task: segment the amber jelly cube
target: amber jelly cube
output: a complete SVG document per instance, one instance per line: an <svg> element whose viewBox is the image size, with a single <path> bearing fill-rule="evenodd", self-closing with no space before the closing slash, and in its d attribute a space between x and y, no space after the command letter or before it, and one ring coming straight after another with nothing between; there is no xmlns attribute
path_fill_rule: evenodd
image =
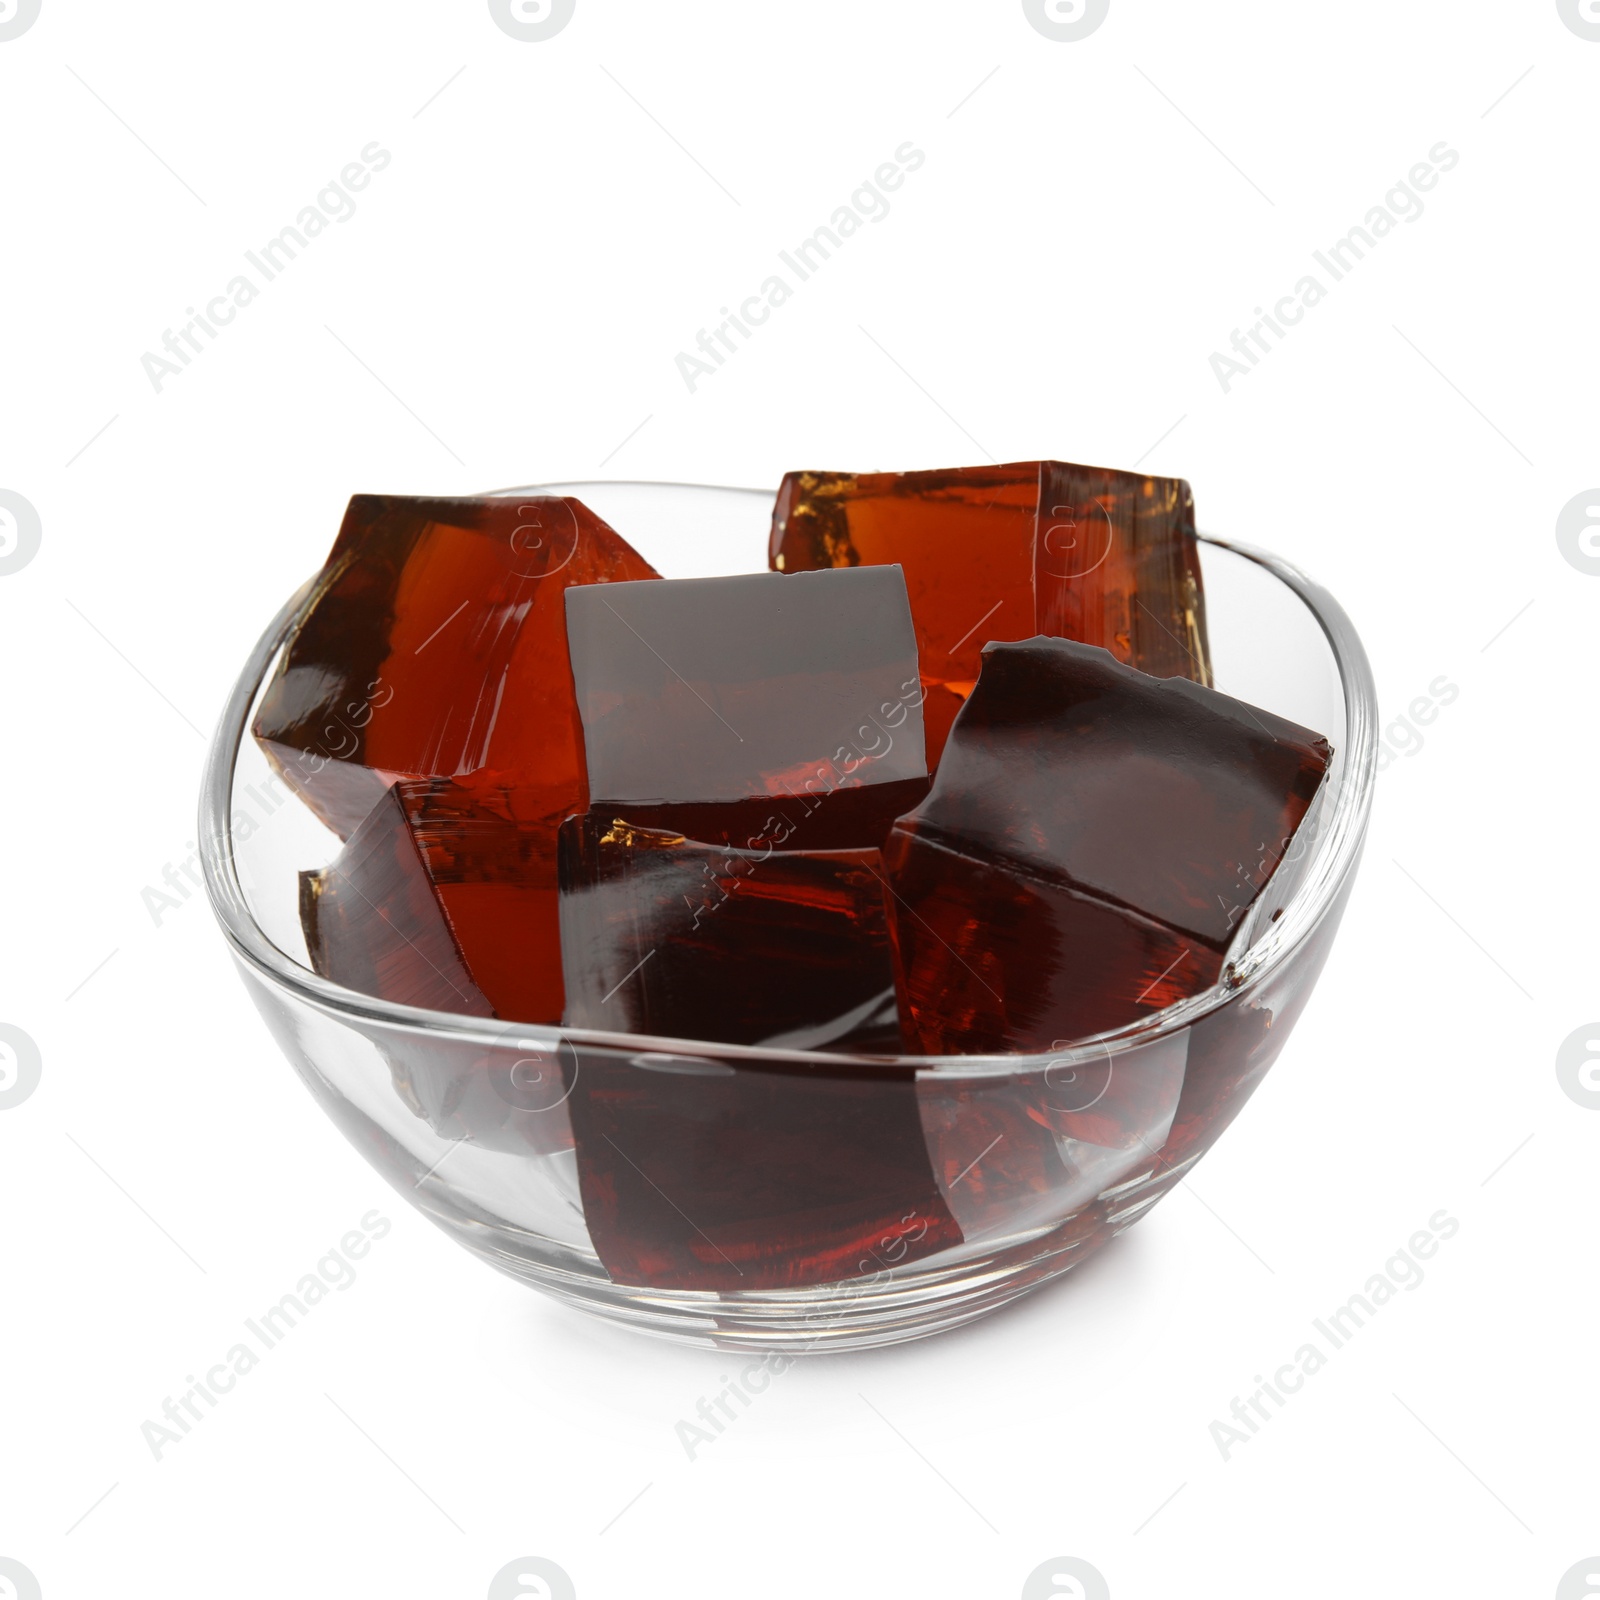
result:
<svg viewBox="0 0 1600 1600"><path fill-rule="evenodd" d="M255 719L253 732L271 761L322 820L346 838L372 810L386 787L397 779L450 779L468 790L521 790L524 814L566 815L584 806L581 744L567 653L563 593L571 586L653 578L653 569L610 528L576 499L538 495L449 499L362 495L352 498L335 544Z"/></svg>
<svg viewBox="0 0 1600 1600"><path fill-rule="evenodd" d="M775 502L770 563L782 573L897 563L904 569L920 652L929 765L936 767L956 713L978 677L983 645L1047 634L1101 646L1129 665L1158 676L1182 675L1209 684L1210 672L1192 494L1186 482L1109 469L1047 461L905 473L793 472L785 477Z"/></svg>

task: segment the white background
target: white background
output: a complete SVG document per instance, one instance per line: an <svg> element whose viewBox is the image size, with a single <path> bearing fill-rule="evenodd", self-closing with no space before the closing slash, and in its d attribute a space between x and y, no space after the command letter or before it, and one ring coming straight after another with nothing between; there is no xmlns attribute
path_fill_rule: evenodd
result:
<svg viewBox="0 0 1600 1600"><path fill-rule="evenodd" d="M1594 1221L1600 1114L1561 1091L1558 1046L1595 1017L1594 668L1600 580L1557 549L1557 515L1600 476L1595 395L1595 101L1600 55L1547 0L1285 6L1280 0L1117 0L1092 38L1056 43L1017 4L587 0L548 43L509 38L481 1L254 5L47 0L34 27L1 46L0 483L39 510L39 554L0 580L5 902L0 1018L38 1043L41 1085L0 1119L0 1555L27 1565L45 1595L481 1597L507 1561L538 1554L596 1597L1014 1596L1049 1557L1091 1561L1116 1596L1555 1595L1568 1568L1597 1553ZM314 1107L249 1005L199 893L154 921L142 893L189 856L203 744L244 653L281 600L319 564L351 491L450 493L592 475L774 485L786 467L911 467L1047 455L1189 476L1206 526L1295 558L1342 598L1369 646L1400 755L1383 775L1362 876L1324 980L1278 1067L1196 1177L1083 1272L984 1324L901 1350L804 1362L692 1462L674 1433L729 1362L612 1331L494 1275L405 1208ZM159 1463L140 1429L374 1206L394 1224L360 1270ZM692 395L673 360L909 139L928 157L873 222ZM1461 1224L1426 1271L1226 1462L1209 1428L1443 1207ZM158 394L140 362L374 139L393 159L336 223ZM1208 362L1444 140L1457 168L1230 394ZM1460 692L1414 740L1396 720L1442 676Z"/></svg>

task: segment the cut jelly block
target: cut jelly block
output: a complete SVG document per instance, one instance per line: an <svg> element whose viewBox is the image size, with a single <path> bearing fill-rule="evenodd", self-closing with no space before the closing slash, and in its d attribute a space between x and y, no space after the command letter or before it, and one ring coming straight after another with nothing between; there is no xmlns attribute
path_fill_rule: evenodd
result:
<svg viewBox="0 0 1600 1600"><path fill-rule="evenodd" d="M1187 1038L1181 1034L1093 1053L1088 1060L1062 1057L1035 1071L963 1078L951 1072L925 1073L917 1080L923 1123L941 1189L968 1243L1057 1226L1103 1191L1137 1171L1152 1169L1170 1130L1186 1074Z"/></svg>
<svg viewBox="0 0 1600 1600"><path fill-rule="evenodd" d="M1158 679L1123 666L1102 650L1053 638L988 646L978 684L957 720L928 800L893 828L883 854L894 891L897 974L908 1034L928 1053L1042 1050L1122 1027L1214 984L1240 924L1281 860L1325 773L1332 752L1320 735L1182 678Z"/></svg>
<svg viewBox="0 0 1600 1600"><path fill-rule="evenodd" d="M949 470L866 474L795 472L785 476L775 503L769 559L780 572L899 563L905 573L920 648L929 767L936 765L955 715L978 675L983 645L1047 634L1105 647L1123 662L1160 677L1179 675L1211 682L1192 495L1184 481L1047 461Z"/></svg>
<svg viewBox="0 0 1600 1600"><path fill-rule="evenodd" d="M1117 1028L1213 984L1222 966L1222 953L1136 912L1037 876L1002 858L980 855L976 844L941 840L907 826L892 833L884 853L898 902L897 938L903 999L912 1021L907 1034L926 1053L975 1053L1050 1049L1059 1044Z"/></svg>
<svg viewBox="0 0 1600 1600"><path fill-rule="evenodd" d="M274 764L317 814L342 837L348 837L396 778L448 778L469 789L519 789L530 812L566 815L584 804L580 737L567 654L562 594L568 587L653 578L655 572L616 533L576 499L534 496L447 500L361 495L351 499L341 531L255 719L253 731Z"/></svg>
<svg viewBox="0 0 1600 1600"><path fill-rule="evenodd" d="M629 1058L580 1047L581 1066L566 1107L574 1130L584 1214L598 1257L615 1282L661 1288L716 1290L766 1290L830 1284L829 1300L818 1305L819 1320L849 1313L851 1295L877 1287L883 1274L961 1242L961 1233L934 1179L919 1116L915 1075L906 1068L811 1066L768 1061L758 1066L647 1051Z"/></svg>
<svg viewBox="0 0 1600 1600"><path fill-rule="evenodd" d="M321 975L345 987L397 1003L478 1016L491 1016L494 1010L468 970L439 903L417 845L411 835L400 796L392 790L384 794L334 862L321 871L300 874L301 919L313 968Z"/></svg>
<svg viewBox="0 0 1600 1600"><path fill-rule="evenodd" d="M313 967L336 983L398 1003L526 1022L559 1022L563 1006L555 845L558 818L518 818L515 795L464 791L454 785L403 780L388 789L328 869L302 876L302 919Z"/></svg>
<svg viewBox="0 0 1600 1600"><path fill-rule="evenodd" d="M825 851L741 850L634 825L607 807L567 820L560 832L560 934L567 995L566 1026L788 1048L856 1048L856 1030L876 1026L894 987L880 854L871 848Z"/></svg>
<svg viewBox="0 0 1600 1600"><path fill-rule="evenodd" d="M553 1156L572 1151L574 1140L565 1102L576 1073L576 1059L569 1044L521 1039L509 1028L502 1043L495 1046L438 1036L405 1036L386 1030L373 1041L389 1067L394 1093L409 1111L449 1141L466 1141L479 1149L519 1155Z"/></svg>
<svg viewBox="0 0 1600 1600"><path fill-rule="evenodd" d="M796 577L768 574L570 589L566 601L572 666L582 723L589 792L595 804L699 803L828 796L841 789L921 782L926 776L916 642L901 571L887 566L871 570L815 573Z"/></svg>

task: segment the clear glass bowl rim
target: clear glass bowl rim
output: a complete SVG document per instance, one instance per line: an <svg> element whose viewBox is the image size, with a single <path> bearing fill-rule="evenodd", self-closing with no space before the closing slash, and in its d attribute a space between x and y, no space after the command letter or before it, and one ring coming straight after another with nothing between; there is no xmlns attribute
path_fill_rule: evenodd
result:
<svg viewBox="0 0 1600 1600"><path fill-rule="evenodd" d="M250 909L234 860L231 828L233 773L260 683L311 596L313 577L282 607L253 648L221 713L203 776L199 819L202 866L212 907L234 954L270 986L358 1029L367 1023L489 1050L554 1044L561 1039L619 1050L734 1063L746 1068L808 1066L816 1070L907 1069L955 1076L1034 1073L1133 1049L1180 1032L1222 1006L1245 998L1277 974L1331 910L1359 858L1373 797L1379 712L1368 655L1346 612L1327 590L1291 563L1253 546L1201 531L1200 540L1263 567L1306 604L1331 648L1345 703L1344 764L1340 785L1327 804L1303 880L1278 919L1239 960L1230 963L1216 986L1120 1030L1050 1052L995 1055L858 1055L817 1051L784 1051L755 1046L484 1019L397 1004L344 988L303 967L269 939ZM605 486L759 495L770 504L772 491L648 480L607 480ZM577 491L583 484L576 480L491 491L496 495Z"/></svg>

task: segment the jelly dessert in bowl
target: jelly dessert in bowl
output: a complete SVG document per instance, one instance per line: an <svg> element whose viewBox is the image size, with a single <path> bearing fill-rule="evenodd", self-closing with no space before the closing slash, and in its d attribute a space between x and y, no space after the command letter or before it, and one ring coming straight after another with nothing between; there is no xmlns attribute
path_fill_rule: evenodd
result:
<svg viewBox="0 0 1600 1600"><path fill-rule="evenodd" d="M207 886L246 985L306 1087L403 1197L491 1265L580 1308L657 1336L730 1349L844 1350L917 1338L976 1318L1068 1271L1145 1213L1211 1147L1280 1052L1328 954L1359 860L1374 773L1376 705L1365 653L1337 602L1286 562L1196 531L1183 482L1048 462L906 474L793 473L772 493L666 484L567 483L454 501L358 495L323 571L284 607L247 661L217 732L202 800Z"/></svg>

